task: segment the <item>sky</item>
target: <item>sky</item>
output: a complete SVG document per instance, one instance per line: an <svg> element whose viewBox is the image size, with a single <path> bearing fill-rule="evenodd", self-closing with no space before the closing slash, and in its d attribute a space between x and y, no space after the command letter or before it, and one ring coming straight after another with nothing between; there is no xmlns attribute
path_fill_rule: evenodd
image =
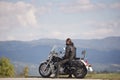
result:
<svg viewBox="0 0 120 80"><path fill-rule="evenodd" d="M63 40L69 37L73 39L98 39L107 37L112 36L120 36L120 0L0 0L0 41L15 40L28 41L33 40L37 40L43 38L48 38L63 39Z"/></svg>

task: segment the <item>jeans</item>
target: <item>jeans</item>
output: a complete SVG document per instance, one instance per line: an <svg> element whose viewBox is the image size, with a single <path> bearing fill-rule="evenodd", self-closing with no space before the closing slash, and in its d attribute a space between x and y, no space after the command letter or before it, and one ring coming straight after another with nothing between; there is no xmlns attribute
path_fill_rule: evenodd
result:
<svg viewBox="0 0 120 80"><path fill-rule="evenodd" d="M69 59L65 59L63 60L59 62L58 62L57 66L56 77L58 77L61 65L62 65L69 61Z"/></svg>

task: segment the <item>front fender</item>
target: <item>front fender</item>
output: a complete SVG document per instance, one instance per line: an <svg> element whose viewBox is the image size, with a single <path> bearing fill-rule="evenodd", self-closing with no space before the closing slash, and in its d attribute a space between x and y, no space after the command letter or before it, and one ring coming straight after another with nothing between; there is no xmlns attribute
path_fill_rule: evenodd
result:
<svg viewBox="0 0 120 80"><path fill-rule="evenodd" d="M40 62L40 64L45 63L47 63L47 60L45 61Z"/></svg>

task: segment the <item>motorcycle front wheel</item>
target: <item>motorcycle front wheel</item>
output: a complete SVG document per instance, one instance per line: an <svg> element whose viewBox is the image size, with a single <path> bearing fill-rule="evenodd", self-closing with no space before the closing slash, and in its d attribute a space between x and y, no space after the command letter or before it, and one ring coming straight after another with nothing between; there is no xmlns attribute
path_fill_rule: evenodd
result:
<svg viewBox="0 0 120 80"><path fill-rule="evenodd" d="M42 63L41 63L39 67L39 72L42 77L50 77L51 73L51 69L49 64L48 66L46 62Z"/></svg>
<svg viewBox="0 0 120 80"><path fill-rule="evenodd" d="M75 71L73 75L77 78L84 78L86 76L87 72L87 70L85 66L81 67L78 67L76 71Z"/></svg>

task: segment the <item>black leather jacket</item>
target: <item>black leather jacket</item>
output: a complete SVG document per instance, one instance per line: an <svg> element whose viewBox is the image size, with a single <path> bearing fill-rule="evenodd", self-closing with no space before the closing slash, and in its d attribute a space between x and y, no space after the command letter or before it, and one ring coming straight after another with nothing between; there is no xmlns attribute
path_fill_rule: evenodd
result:
<svg viewBox="0 0 120 80"><path fill-rule="evenodd" d="M64 59L66 59L73 60L76 56L76 48L72 45L67 45L66 48Z"/></svg>

